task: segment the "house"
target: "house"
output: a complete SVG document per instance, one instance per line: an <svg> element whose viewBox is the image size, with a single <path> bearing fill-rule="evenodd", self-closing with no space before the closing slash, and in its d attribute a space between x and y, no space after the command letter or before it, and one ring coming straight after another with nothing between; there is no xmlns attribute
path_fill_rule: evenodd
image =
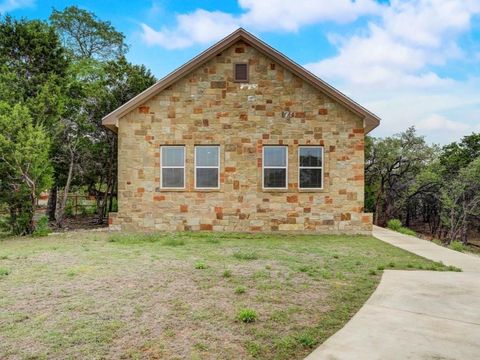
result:
<svg viewBox="0 0 480 360"><path fill-rule="evenodd" d="M379 118L300 66L243 29L238 29L125 104L103 118L103 124L118 134L118 213L110 214L109 222L112 229L177 231L188 230L241 231L283 231L340 233L370 233L372 225L372 215L364 212L364 135L379 125Z"/></svg>

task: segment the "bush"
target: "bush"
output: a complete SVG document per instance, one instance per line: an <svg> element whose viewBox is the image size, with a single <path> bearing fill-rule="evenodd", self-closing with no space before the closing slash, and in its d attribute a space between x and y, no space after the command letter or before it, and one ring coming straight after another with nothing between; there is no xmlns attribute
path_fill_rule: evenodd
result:
<svg viewBox="0 0 480 360"><path fill-rule="evenodd" d="M406 235L412 236L416 236L416 232L406 227L403 227L401 221L398 219L392 219L387 222L387 227L392 230L403 234Z"/></svg>
<svg viewBox="0 0 480 360"><path fill-rule="evenodd" d="M0 268L0 277L9 275L10 271L9 270L4 268Z"/></svg>
<svg viewBox="0 0 480 360"><path fill-rule="evenodd" d="M226 278L230 278L232 275L232 271L230 270L224 270L224 272L222 274L223 277Z"/></svg>
<svg viewBox="0 0 480 360"><path fill-rule="evenodd" d="M195 265L195 269L207 269L207 265L203 262L199 261L200 262L196 262Z"/></svg>
<svg viewBox="0 0 480 360"><path fill-rule="evenodd" d="M304 346L306 347L313 348L317 343L316 339L312 335L306 334L302 334L297 337L298 342Z"/></svg>
<svg viewBox="0 0 480 360"><path fill-rule="evenodd" d="M43 216L41 217L40 217L36 224L35 229L32 235L38 237L46 236L51 233L51 229L49 228L48 221L49 221L47 216Z"/></svg>
<svg viewBox="0 0 480 360"><path fill-rule="evenodd" d="M239 285L241 286L237 286L235 290L235 294L242 294L246 292L246 290L245 286Z"/></svg>
<svg viewBox="0 0 480 360"><path fill-rule="evenodd" d="M401 227L402 229L402 224L400 220L398 219L392 219L387 222L387 227L392 230L395 231L399 231Z"/></svg>
<svg viewBox="0 0 480 360"><path fill-rule="evenodd" d="M462 242L458 241L452 241L449 246L450 249L461 252L464 252L465 248L464 244Z"/></svg>
<svg viewBox="0 0 480 360"><path fill-rule="evenodd" d="M237 319L242 322L247 323L251 323L256 321L258 317L256 312L254 310L250 309L244 309L240 310L237 316Z"/></svg>
<svg viewBox="0 0 480 360"><path fill-rule="evenodd" d="M402 227L397 231L405 235L414 236L416 236L416 232L406 227Z"/></svg>

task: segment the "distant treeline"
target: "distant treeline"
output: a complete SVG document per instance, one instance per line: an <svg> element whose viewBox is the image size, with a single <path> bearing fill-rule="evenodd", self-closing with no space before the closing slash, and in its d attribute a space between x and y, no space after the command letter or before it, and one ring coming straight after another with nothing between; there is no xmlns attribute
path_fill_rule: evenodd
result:
<svg viewBox="0 0 480 360"><path fill-rule="evenodd" d="M384 138L375 138L367 137L365 174L366 180L365 210L374 213L374 223L384 226L389 219L400 219L404 225L429 234L446 242L458 241L467 242L470 236L480 236L480 134L473 133L459 141L440 147L436 145L428 145L423 138L416 133L413 127L400 134Z"/></svg>

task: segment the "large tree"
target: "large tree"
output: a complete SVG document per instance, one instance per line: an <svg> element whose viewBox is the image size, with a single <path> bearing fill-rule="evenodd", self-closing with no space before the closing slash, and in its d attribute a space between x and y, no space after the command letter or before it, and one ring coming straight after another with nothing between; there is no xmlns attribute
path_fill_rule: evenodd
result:
<svg viewBox="0 0 480 360"><path fill-rule="evenodd" d="M94 59L102 61L113 60L125 54L128 48L124 41L125 37L112 26L110 22L99 19L94 13L81 9L76 6L70 6L61 11L53 9L50 19L51 24L55 27L60 34L64 45L71 55L77 59Z"/></svg>
<svg viewBox="0 0 480 360"><path fill-rule="evenodd" d="M68 82L66 110L62 118L60 130L57 140L58 154L55 163L57 186L61 188L56 215L57 226L62 226L65 211L66 199L72 185L87 186L88 191L96 196L99 223L103 221L106 215L108 201L111 205L116 187L116 136L101 125L101 117L126 102L152 84L156 80L145 67L130 64L123 55L127 49L123 34L115 30L110 23L100 19L92 13L73 6L60 11L54 10L50 18L52 24L61 38L72 60L68 73Z"/></svg>
<svg viewBox="0 0 480 360"><path fill-rule="evenodd" d="M36 201L40 192L52 184L52 169L49 157L50 138L43 125L34 123L27 107L19 104L12 106L4 102L0 102L0 201L5 202L9 205L11 230L17 234L33 233L34 227L33 217L35 212Z"/></svg>

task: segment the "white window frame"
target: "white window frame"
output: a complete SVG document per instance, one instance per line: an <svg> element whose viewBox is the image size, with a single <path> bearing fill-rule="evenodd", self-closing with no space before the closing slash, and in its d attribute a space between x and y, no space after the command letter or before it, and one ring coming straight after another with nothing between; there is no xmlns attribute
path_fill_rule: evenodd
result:
<svg viewBox="0 0 480 360"><path fill-rule="evenodd" d="M264 145L262 149L262 189L265 190L283 190L288 189L288 146L286 145ZM285 161L285 166L265 166L265 148L267 148L268 147L281 147L285 148ZM285 187L265 187L264 177L265 173L265 169L285 169Z"/></svg>
<svg viewBox="0 0 480 360"><path fill-rule="evenodd" d="M160 189L173 190L184 190L186 187L186 152L185 145L161 145L160 148ZM178 168L183 169L183 187L164 187L163 184L163 171L164 167L165 169ZM183 150L183 166L164 166L163 163L163 149L166 148L182 148Z"/></svg>
<svg viewBox="0 0 480 360"><path fill-rule="evenodd" d="M311 190L313 191L318 190L323 190L324 188L324 146L318 145L300 145L302 146L298 146L298 188L302 190ZM300 178L300 174L302 169L321 169L321 177L322 187L317 188L307 187L301 187ZM301 149L304 148L320 148L321 150L321 161L322 165L320 166L300 166L300 157Z"/></svg>
<svg viewBox="0 0 480 360"><path fill-rule="evenodd" d="M194 148L194 181L195 189L198 190L216 190L220 189L220 152L221 150L219 145L210 145L207 144L203 145L195 145ZM218 166L197 166L197 148L199 148L200 147L215 147L219 150L217 151L218 157ZM209 168L218 169L217 174L217 187L198 187L197 184L197 169L201 169L204 168Z"/></svg>

